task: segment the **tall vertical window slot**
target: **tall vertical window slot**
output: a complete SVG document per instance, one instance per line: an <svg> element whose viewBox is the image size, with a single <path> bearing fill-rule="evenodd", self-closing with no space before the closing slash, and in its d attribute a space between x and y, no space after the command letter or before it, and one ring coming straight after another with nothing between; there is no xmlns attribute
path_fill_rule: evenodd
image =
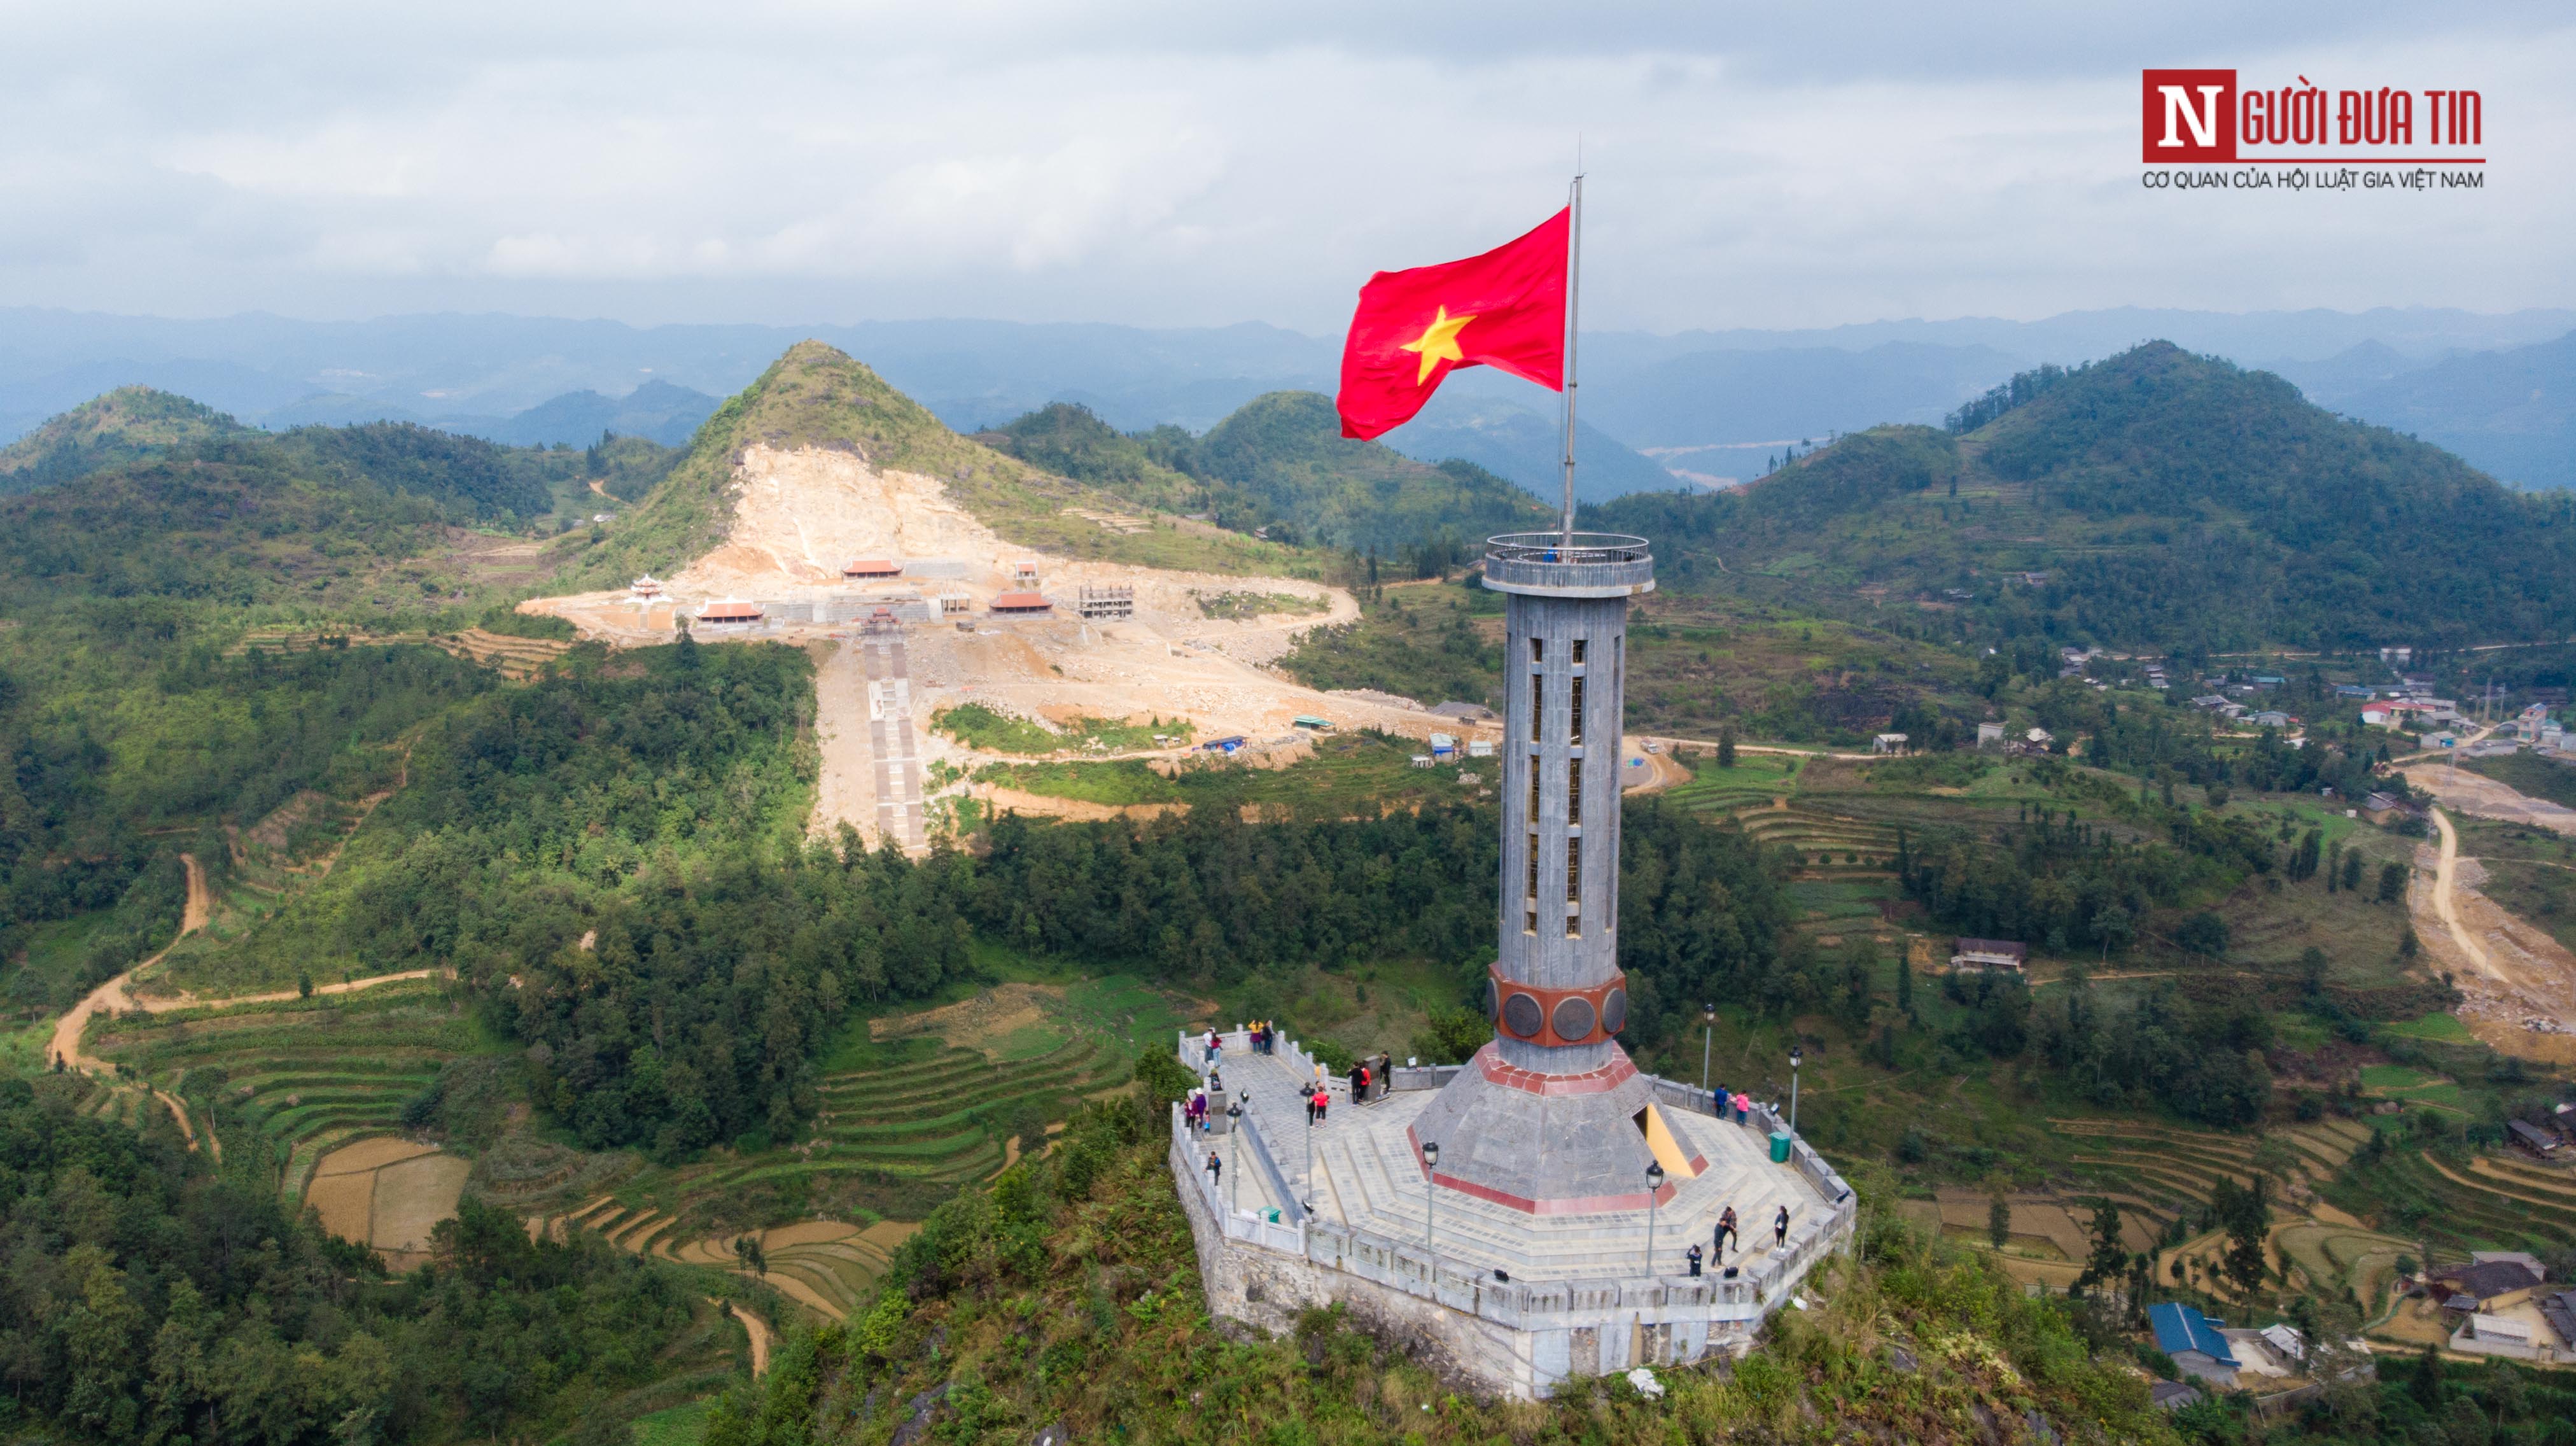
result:
<svg viewBox="0 0 2576 1446"><path fill-rule="evenodd" d="M1569 760L1568 768L1567 823L1578 828L1582 822L1582 760Z"/></svg>
<svg viewBox="0 0 2576 1446"><path fill-rule="evenodd" d="M1569 838L1567 850L1566 885L1565 899L1570 903L1579 903L1581 899L1581 840Z"/></svg>
<svg viewBox="0 0 2576 1446"><path fill-rule="evenodd" d="M1569 744L1577 746L1584 743L1583 725L1585 690L1585 678L1578 676L1572 679L1570 695L1570 723Z"/></svg>
<svg viewBox="0 0 2576 1446"><path fill-rule="evenodd" d="M1525 897L1533 901L1538 895L1538 875L1539 835L1532 831L1527 836L1527 856Z"/></svg>
<svg viewBox="0 0 2576 1446"><path fill-rule="evenodd" d="M1530 645L1530 661L1534 664L1541 664L1544 660L1544 639L1537 637L1529 638Z"/></svg>
<svg viewBox="0 0 2576 1446"><path fill-rule="evenodd" d="M1540 819L1540 761L1533 757L1529 762L1529 787L1526 823L1535 829Z"/></svg>
<svg viewBox="0 0 2576 1446"><path fill-rule="evenodd" d="M1565 935L1569 938L1579 938L1581 934L1581 916L1579 910L1567 915L1565 923Z"/></svg>
<svg viewBox="0 0 2576 1446"><path fill-rule="evenodd" d="M1583 665L1586 659L1586 641L1582 639L1575 639L1572 644L1571 662L1576 665Z"/></svg>
<svg viewBox="0 0 2576 1446"><path fill-rule="evenodd" d="M1534 743L1541 741L1541 726L1544 708L1544 690L1542 676L1534 673L1529 680L1529 740Z"/></svg>

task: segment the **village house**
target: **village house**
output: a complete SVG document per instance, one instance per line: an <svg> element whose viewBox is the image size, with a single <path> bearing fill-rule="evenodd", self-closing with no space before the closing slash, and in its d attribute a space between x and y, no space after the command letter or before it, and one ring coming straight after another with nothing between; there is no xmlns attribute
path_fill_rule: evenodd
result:
<svg viewBox="0 0 2576 1446"><path fill-rule="evenodd" d="M2240 1365L2229 1340L2221 1332L2223 1323L2207 1318L2191 1305L2175 1302L2151 1304L2148 1314L2158 1348L2166 1353L2184 1373L2224 1389L2235 1389Z"/></svg>
<svg viewBox="0 0 2576 1446"><path fill-rule="evenodd" d="M2449 1267L2429 1273L2426 1279L2427 1294L2448 1315L2492 1314L2527 1302L2544 1281L2531 1257L2515 1252L2483 1252L2468 1265Z"/></svg>
<svg viewBox="0 0 2576 1446"><path fill-rule="evenodd" d="M2531 1154L2544 1159L2554 1159L2564 1148L2563 1143L2554 1132L2543 1130L2523 1120L2516 1119L2507 1121L2507 1136L2513 1144Z"/></svg>
<svg viewBox="0 0 2576 1446"><path fill-rule="evenodd" d="M1954 972L1981 972L1989 970L2001 970L2018 973L2025 968L2029 946L2018 942L1960 937L1955 939L1951 967Z"/></svg>

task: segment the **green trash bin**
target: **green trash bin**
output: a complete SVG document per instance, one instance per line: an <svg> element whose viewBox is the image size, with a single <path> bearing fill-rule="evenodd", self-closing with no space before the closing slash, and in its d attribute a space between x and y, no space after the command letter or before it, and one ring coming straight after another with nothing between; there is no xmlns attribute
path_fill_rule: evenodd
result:
<svg viewBox="0 0 2576 1446"><path fill-rule="evenodd" d="M1788 1163L1791 1153L1792 1137L1786 1130L1777 1130L1770 1135L1770 1158L1773 1163Z"/></svg>

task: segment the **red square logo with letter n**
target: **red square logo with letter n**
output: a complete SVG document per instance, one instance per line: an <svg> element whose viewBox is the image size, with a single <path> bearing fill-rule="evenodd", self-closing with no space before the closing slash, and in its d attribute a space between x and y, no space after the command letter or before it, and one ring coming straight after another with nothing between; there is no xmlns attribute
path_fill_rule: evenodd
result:
<svg viewBox="0 0 2576 1446"><path fill-rule="evenodd" d="M2149 69L2142 71L2142 157L2147 164L2229 162L2236 160L2237 126L2236 73L2233 69Z"/></svg>

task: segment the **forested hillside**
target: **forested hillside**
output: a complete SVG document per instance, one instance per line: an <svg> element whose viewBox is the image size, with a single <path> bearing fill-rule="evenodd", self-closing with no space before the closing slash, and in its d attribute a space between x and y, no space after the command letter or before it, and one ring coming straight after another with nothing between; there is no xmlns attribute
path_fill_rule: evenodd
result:
<svg viewBox="0 0 2576 1446"><path fill-rule="evenodd" d="M1435 467L1412 461L1376 443L1344 439L1331 400L1314 392L1278 392L1254 399L1196 440L1186 453L1189 470L1238 486L1304 539L1335 547L1391 554L1405 545L1445 537L1475 544L1488 536L1545 525L1547 510L1517 486L1471 463L1453 460Z"/></svg>
<svg viewBox="0 0 2576 1446"><path fill-rule="evenodd" d="M1312 545L1391 556L1403 548L1441 540L1471 547L1490 535L1544 525L1547 510L1516 485L1467 460L1419 463L1380 444L1343 439L1330 399L1311 392L1272 392L1245 404L1200 437L1168 425L1132 435L1120 434L1077 405L1057 402L984 436L1015 457L1164 510L1205 512L1222 526Z"/></svg>
<svg viewBox="0 0 2576 1446"><path fill-rule="evenodd" d="M125 386L102 395L53 418L0 451L0 495L31 491L65 482L99 469L137 460L186 444L248 433L233 418L187 398L141 386Z"/></svg>
<svg viewBox="0 0 2576 1446"><path fill-rule="evenodd" d="M1917 427L1871 429L1799 458L1740 492L1702 499L1640 495L1592 511L1593 525L1656 536L1669 584L1848 608L1864 588L1881 589L1866 602L1924 603L1981 636L2044 632L2072 642L2227 652L2264 644L2335 649L2563 638L2575 631L2576 501L2514 493L2434 447L2310 407L2281 379L2154 343L2085 367L2033 379L1963 413L1964 435Z"/></svg>
<svg viewBox="0 0 2576 1446"><path fill-rule="evenodd" d="M0 1425L16 1439L114 1442L255 1441L278 1446L552 1438L610 1397L674 1373L731 1364L702 1302L678 1269L615 1252L593 1237L532 1242L516 1217L471 1202L442 1227L443 1267L392 1280L372 1252L336 1240L281 1206L275 1194L220 1175L158 1116L144 1134L74 1111L86 1081L0 1079L0 1218L11 1244L0 1275L0 1341L12 1381Z"/></svg>

